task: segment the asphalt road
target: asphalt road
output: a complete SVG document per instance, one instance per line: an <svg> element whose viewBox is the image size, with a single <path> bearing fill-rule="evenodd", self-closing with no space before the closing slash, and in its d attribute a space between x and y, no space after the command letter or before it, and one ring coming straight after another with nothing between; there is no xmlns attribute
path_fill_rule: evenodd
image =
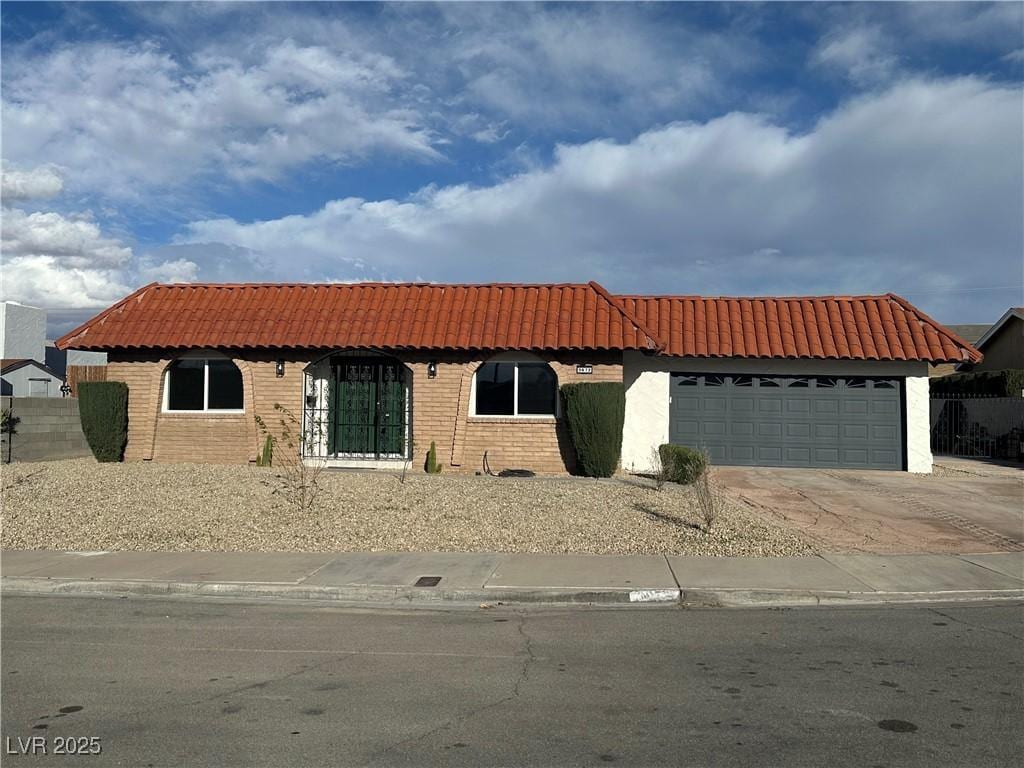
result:
<svg viewBox="0 0 1024 768"><path fill-rule="evenodd" d="M7 596L2 601L2 728L5 765L95 765L538 765L981 766L1018 765L1024 750L1024 607L1016 605L766 610L479 610L373 610L315 606L169 600ZM52 755L58 737L99 737L102 754L77 758ZM34 736L43 738L51 755L12 756Z"/></svg>

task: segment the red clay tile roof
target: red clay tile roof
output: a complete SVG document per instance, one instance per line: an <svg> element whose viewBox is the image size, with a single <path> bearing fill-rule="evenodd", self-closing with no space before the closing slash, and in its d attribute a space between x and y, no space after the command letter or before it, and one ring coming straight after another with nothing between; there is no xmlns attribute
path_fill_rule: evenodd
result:
<svg viewBox="0 0 1024 768"><path fill-rule="evenodd" d="M975 348L900 297L890 294L876 296L772 297L726 298L651 296L618 296L624 307L664 342L664 355L694 357L799 358L923 361L935 362L979 362L983 356Z"/></svg>
<svg viewBox="0 0 1024 768"><path fill-rule="evenodd" d="M659 343L598 284L538 285L332 284L153 284L142 288L57 341L57 347L90 350L161 348L335 348L504 350L585 350L658 349Z"/></svg>
<svg viewBox="0 0 1024 768"><path fill-rule="evenodd" d="M674 356L896 360L942 362L978 362L982 356L974 347L896 295L846 297L728 298L654 296L612 296L598 283L562 285L308 284L149 284L55 342L58 347L90 350L207 348L345 348L471 350L646 350Z"/></svg>

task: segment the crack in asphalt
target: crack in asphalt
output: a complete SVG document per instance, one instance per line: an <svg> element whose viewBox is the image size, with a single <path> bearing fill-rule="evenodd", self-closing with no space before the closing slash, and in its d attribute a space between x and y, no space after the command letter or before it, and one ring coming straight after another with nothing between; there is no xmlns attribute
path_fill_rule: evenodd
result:
<svg viewBox="0 0 1024 768"><path fill-rule="evenodd" d="M374 763L380 761L389 753L401 747L423 741L434 735L455 725L464 723L486 712L520 697L521 687L529 678L529 668L537 659L533 649L533 640L525 629L526 611L517 611L518 618L517 631L523 640L523 650L526 656L509 694L463 713L449 718L442 723L419 734L402 739L381 749L369 762Z"/></svg>
<svg viewBox="0 0 1024 768"><path fill-rule="evenodd" d="M948 619L952 621L972 628L981 630L1010 637L1017 640L1024 642L1024 637L1004 630L996 629L982 625L969 622L955 617L934 608L928 608L929 612Z"/></svg>

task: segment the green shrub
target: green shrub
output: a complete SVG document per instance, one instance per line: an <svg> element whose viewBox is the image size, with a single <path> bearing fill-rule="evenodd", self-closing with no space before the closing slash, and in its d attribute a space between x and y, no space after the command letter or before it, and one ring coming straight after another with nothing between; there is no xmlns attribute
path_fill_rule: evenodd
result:
<svg viewBox="0 0 1024 768"><path fill-rule="evenodd" d="M577 473L591 477L610 477L614 472L620 460L625 406L624 386L620 383L568 383L560 388L569 432L577 457Z"/></svg>
<svg viewBox="0 0 1024 768"><path fill-rule="evenodd" d="M437 462L436 453L436 446L434 441L432 441L426 458L425 471L429 474L440 474L442 470L441 465Z"/></svg>
<svg viewBox="0 0 1024 768"><path fill-rule="evenodd" d="M704 472L706 468L706 460L703 453L687 447L670 444L659 445L659 454L665 479L672 482L687 485L693 484Z"/></svg>
<svg viewBox="0 0 1024 768"><path fill-rule="evenodd" d="M984 395L1000 397L1020 397L1024 388L1024 369L1006 369L995 371L984 371L956 374L930 379L930 391L932 395Z"/></svg>
<svg viewBox="0 0 1024 768"><path fill-rule="evenodd" d="M101 462L116 462L122 460L127 438L128 415L127 411L128 395L128 387L124 382L112 381L79 382L78 389L79 409L83 433L96 459Z"/></svg>

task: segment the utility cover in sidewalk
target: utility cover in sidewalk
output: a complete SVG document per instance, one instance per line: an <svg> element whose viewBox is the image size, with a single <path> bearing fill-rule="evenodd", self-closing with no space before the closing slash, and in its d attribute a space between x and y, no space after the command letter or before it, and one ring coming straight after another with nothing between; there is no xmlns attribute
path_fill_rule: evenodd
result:
<svg viewBox="0 0 1024 768"><path fill-rule="evenodd" d="M442 578L439 576L423 576L418 578L414 585L418 587L436 587Z"/></svg>

